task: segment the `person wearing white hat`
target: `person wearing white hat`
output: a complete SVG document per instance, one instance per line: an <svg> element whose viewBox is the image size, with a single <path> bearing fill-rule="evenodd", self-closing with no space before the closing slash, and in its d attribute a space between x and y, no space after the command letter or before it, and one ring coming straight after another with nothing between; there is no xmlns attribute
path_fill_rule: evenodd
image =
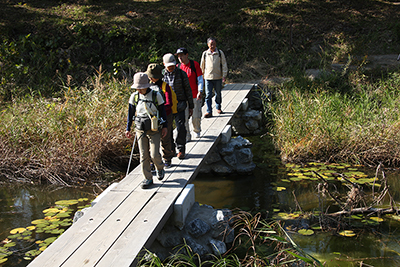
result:
<svg viewBox="0 0 400 267"><path fill-rule="evenodd" d="M178 48L175 54L178 58L180 63L177 64L177 67L183 70L187 73L190 84L192 91L194 106L192 118L193 131L195 134L196 138L200 138L201 134L201 124L202 110L201 112L202 104L202 95L204 82L203 79L203 75L202 71L198 62L193 60L189 59L189 53L187 49L183 47ZM186 122L186 130L188 131L187 136L187 141L191 141L191 136L189 124L189 120L187 117ZM188 111L187 114L188 117Z"/></svg>
<svg viewBox="0 0 400 267"><path fill-rule="evenodd" d="M163 63L165 67L164 72L164 81L168 83L171 88L175 93L178 101L177 106L177 112L178 113L174 114L175 123L177 130L177 136L172 148L175 152L175 147L179 150L177 157L180 159L184 159L186 155L186 139L187 133L185 125L186 118L185 113L186 107L190 108L189 109L189 119L192 115L194 106L192 92L187 74L183 70L176 68L176 61L174 55L170 53L163 55Z"/></svg>
<svg viewBox="0 0 400 267"><path fill-rule="evenodd" d="M153 179L151 171L151 162L153 162L156 169L156 175L159 180L163 179L165 175L164 166L163 162L161 158L160 149L161 136L166 136L167 132L167 126L166 113L164 105L165 101L159 92L150 89L150 85L148 75L142 72L139 72L134 75L132 88L136 90L136 92L132 93L129 100L129 107L126 132L125 135L128 139L132 136L130 132L133 121L135 124L135 137L139 146L140 158L140 162L143 175L145 179L142 183L142 188L145 189L150 187L153 183ZM152 119L156 118L157 124Z"/></svg>

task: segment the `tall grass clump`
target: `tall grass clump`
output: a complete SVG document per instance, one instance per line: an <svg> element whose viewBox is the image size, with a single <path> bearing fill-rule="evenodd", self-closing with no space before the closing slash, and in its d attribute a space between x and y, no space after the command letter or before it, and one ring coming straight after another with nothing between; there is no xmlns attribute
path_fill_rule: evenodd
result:
<svg viewBox="0 0 400 267"><path fill-rule="evenodd" d="M74 88L71 77L67 77L61 97L51 99L38 96L25 97L14 101L0 111L0 152L2 156L0 163L0 177L16 180L37 183L47 182L66 185L87 182L90 176L105 172L107 167L117 163L124 153L127 142L123 136L124 125L126 121L126 111L127 103L130 93L126 82L119 82L109 77L105 77L100 67L95 76L87 80L84 86Z"/></svg>
<svg viewBox="0 0 400 267"><path fill-rule="evenodd" d="M280 226L279 222L269 222L262 218L261 213L253 214L241 210L237 210L231 220L235 234L235 238L230 249L224 255L200 255L194 252L191 247L184 243L176 248L176 253L172 255L163 261L155 254L149 251L140 259L139 266L157 266L161 267L174 266L187 266L198 267L202 266L213 267L233 267L262 266L323 266L318 260L305 252L295 244L286 231Z"/></svg>
<svg viewBox="0 0 400 267"><path fill-rule="evenodd" d="M358 79L354 82L359 75L347 75L347 79L340 74L331 74L337 76L313 81L303 78L297 78L275 88L276 101L271 102L267 105L274 125L272 132L276 146L281 152L282 158L287 161L314 160L337 161L346 161L374 165L379 162L389 165L395 165L399 163L400 157L400 148L399 144L400 136L399 102L400 98L399 89L400 77L399 73L393 73L373 83Z"/></svg>

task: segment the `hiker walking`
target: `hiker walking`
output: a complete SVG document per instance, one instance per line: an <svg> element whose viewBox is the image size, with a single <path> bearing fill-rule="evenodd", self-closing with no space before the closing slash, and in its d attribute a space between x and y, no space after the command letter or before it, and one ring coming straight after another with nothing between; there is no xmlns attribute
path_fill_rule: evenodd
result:
<svg viewBox="0 0 400 267"><path fill-rule="evenodd" d="M150 79L151 83L150 89L158 91L164 96L165 101L164 105L166 113L167 127L167 135L161 138L162 156L164 160L164 166L167 168L171 167L171 161L175 154L172 149L172 136L173 114L174 109L176 114L176 96L174 95L175 102L173 99L172 92L169 85L161 79L164 77L162 73L163 68L160 64L152 63L148 65L146 73Z"/></svg>
<svg viewBox="0 0 400 267"><path fill-rule="evenodd" d="M133 120L135 124L135 137L139 146L140 158L140 162L143 175L145 179L142 183L142 188L148 188L153 184L153 180L150 165L152 161L156 169L156 175L159 180L161 180L165 177L164 165L161 158L160 151L160 139L167 134L167 127L166 114L164 104L164 100L160 93L149 88L151 86L147 74L142 72L139 72L134 75L132 88L137 90L133 93L132 93L129 100L129 107L126 132L124 133L128 139L132 136L130 132Z"/></svg>
<svg viewBox="0 0 400 267"><path fill-rule="evenodd" d="M217 48L215 39L211 37L207 39L207 44L209 49L203 52L200 65L204 75L205 85L207 112L204 117L208 118L212 117L212 96L213 88L215 91L215 98L217 113L222 114L223 113L221 107L222 100L221 93L222 87L222 83L225 82L228 70L226 59L223 51Z"/></svg>
<svg viewBox="0 0 400 267"><path fill-rule="evenodd" d="M192 92L194 106L193 113L191 118L194 132L197 138L200 138L201 128L201 121L202 113L201 109L202 105L202 95L204 83L203 78L203 73L198 62L193 60L189 60L189 55L187 49L182 47L177 50L175 54L178 58L180 62L176 66L184 71L185 71L188 76L189 81ZM187 137L187 141L191 141L191 137L189 125L189 113L187 107L186 112L186 123Z"/></svg>
<svg viewBox="0 0 400 267"><path fill-rule="evenodd" d="M175 147L179 150L178 155L177 155L179 159L184 159L186 154L186 137L187 133L185 125L185 110L187 106L189 109L189 117L192 116L194 106L193 101L192 92L188 78L186 73L180 69L176 68L176 63L174 55L170 53L163 55L163 63L165 67L164 74L164 81L168 83L171 88L175 93L178 101L177 106L177 112L178 113L174 114L175 123L177 130L177 136L173 145L172 150L175 151Z"/></svg>

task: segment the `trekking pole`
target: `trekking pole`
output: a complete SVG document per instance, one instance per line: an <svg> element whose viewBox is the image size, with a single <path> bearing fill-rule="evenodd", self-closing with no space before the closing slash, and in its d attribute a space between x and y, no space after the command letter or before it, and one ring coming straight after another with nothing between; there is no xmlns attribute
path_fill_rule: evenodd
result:
<svg viewBox="0 0 400 267"><path fill-rule="evenodd" d="M136 132L135 135L132 148L130 157L128 166L126 174L126 176L128 176L131 163L134 149L136 141Z"/></svg>

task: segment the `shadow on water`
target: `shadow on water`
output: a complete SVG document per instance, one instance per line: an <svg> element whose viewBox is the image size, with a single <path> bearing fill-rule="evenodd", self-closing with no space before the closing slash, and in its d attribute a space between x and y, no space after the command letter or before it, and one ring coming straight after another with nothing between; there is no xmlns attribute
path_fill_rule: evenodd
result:
<svg viewBox="0 0 400 267"><path fill-rule="evenodd" d="M218 176L207 174L199 174L194 181L196 201L202 204L207 204L217 208L239 208L245 210L255 209L263 211L267 211L272 210L272 205L275 201L276 195L271 184L273 181L273 176L268 174L263 174L261 170L257 168L253 174L245 175L238 175L231 177Z"/></svg>

